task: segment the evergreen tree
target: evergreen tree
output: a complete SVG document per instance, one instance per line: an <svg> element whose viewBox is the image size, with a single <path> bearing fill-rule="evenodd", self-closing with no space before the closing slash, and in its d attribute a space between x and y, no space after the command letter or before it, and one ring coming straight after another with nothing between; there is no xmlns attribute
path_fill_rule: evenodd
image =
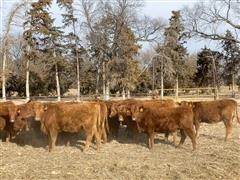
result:
<svg viewBox="0 0 240 180"><path fill-rule="evenodd" d="M52 0L40 0L37 2L35 2L31 4L31 8L28 14L29 14L30 18L25 24L29 24L29 29L24 32L24 34L28 43L28 50L31 46L31 49L36 49L41 52L43 52L46 56L48 61L44 63L47 63L54 66L55 68L56 88L58 99L59 101L61 93L60 90L59 74L58 65L60 63L58 60L60 55L61 57L61 39L62 33L59 29L59 28L54 26L54 20L50 15L48 11L48 9L51 5L52 4Z"/></svg>
<svg viewBox="0 0 240 180"><path fill-rule="evenodd" d="M164 37L165 37L164 41L163 52L165 56L171 59L172 63L172 67L173 71L172 72L173 76L176 81L176 86L177 92L176 90L176 95L178 95L178 79L180 79L184 80L185 76L185 57L187 54L186 48L183 46L184 42L183 40L184 30L182 23L180 11L172 11L172 16L169 21L169 25L166 29L165 27ZM180 82L180 84L184 84L182 83ZM166 57L165 59L166 62Z"/></svg>
<svg viewBox="0 0 240 180"><path fill-rule="evenodd" d="M197 85L201 87L213 86L213 57L215 61L216 71L216 79L218 86L220 82L220 71L221 63L220 63L222 59L222 54L216 51L213 51L205 47L204 47L201 52L198 53L197 58L197 72L196 72L194 80L196 84Z"/></svg>
<svg viewBox="0 0 240 180"><path fill-rule="evenodd" d="M71 52L75 54L74 55L76 60L77 82L77 100L80 100L80 66L79 49L83 48L79 45L79 38L77 34L76 33L76 27L77 19L74 15L73 0L57 0L57 2L61 8L65 8L66 13L64 13L62 14L63 18L64 27L69 27L71 26L73 30L74 31L67 34L69 35L66 36L69 40L70 43L66 45L66 48L71 49L75 49ZM71 40L73 40L73 44L72 42Z"/></svg>
<svg viewBox="0 0 240 180"><path fill-rule="evenodd" d="M237 74L240 69L240 59L239 61L240 55L240 49L236 41L234 36L232 35L231 31L227 30L225 35L226 39L222 41L223 51L224 57L223 68L224 66L223 73L223 79L225 83L225 84L229 85L232 84L233 86Z"/></svg>

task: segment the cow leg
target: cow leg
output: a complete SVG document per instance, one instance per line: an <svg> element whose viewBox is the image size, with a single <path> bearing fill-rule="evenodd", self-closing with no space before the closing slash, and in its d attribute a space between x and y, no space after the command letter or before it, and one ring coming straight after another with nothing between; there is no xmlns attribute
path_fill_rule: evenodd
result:
<svg viewBox="0 0 240 180"><path fill-rule="evenodd" d="M54 131L50 131L49 134L49 151L50 153L55 146L58 133L57 132L53 130Z"/></svg>
<svg viewBox="0 0 240 180"><path fill-rule="evenodd" d="M148 132L148 145L149 149L152 149L154 144L154 140L155 134L154 132Z"/></svg>
<svg viewBox="0 0 240 180"><path fill-rule="evenodd" d="M102 133L103 144L104 143L108 142L107 141L107 134L105 128L105 126Z"/></svg>
<svg viewBox="0 0 240 180"><path fill-rule="evenodd" d="M93 138L93 131L91 130L87 130L86 133L86 137L87 135L86 139L85 146L83 150L84 153L88 150L90 145ZM97 142L97 139L96 140Z"/></svg>
<svg viewBox="0 0 240 180"><path fill-rule="evenodd" d="M231 120L229 121L224 121L225 126L226 128L225 141L226 142L231 138L232 134L232 124Z"/></svg>
<svg viewBox="0 0 240 180"><path fill-rule="evenodd" d="M70 139L71 135L68 133L64 133L64 142L65 146L69 147L70 145Z"/></svg>
<svg viewBox="0 0 240 180"><path fill-rule="evenodd" d="M95 130L94 135L96 140L97 150L98 152L100 150L101 138L102 137L98 135L100 134L96 131Z"/></svg>
<svg viewBox="0 0 240 180"><path fill-rule="evenodd" d="M99 130L99 134L101 141L102 139L104 144L105 143L107 142L107 137L105 125L103 124Z"/></svg>
<svg viewBox="0 0 240 180"><path fill-rule="evenodd" d="M196 135L193 129L194 128L190 129L185 129L186 134L190 137L191 141L192 141L193 151L196 150Z"/></svg>
<svg viewBox="0 0 240 180"><path fill-rule="evenodd" d="M165 132L165 136L164 140L167 142L168 142L169 132L167 132L166 134Z"/></svg>
<svg viewBox="0 0 240 180"><path fill-rule="evenodd" d="M196 136L198 139L199 135L200 122L196 120L194 123L195 126Z"/></svg>
<svg viewBox="0 0 240 180"><path fill-rule="evenodd" d="M173 137L173 142L175 146L177 143L177 131L172 133Z"/></svg>
<svg viewBox="0 0 240 180"><path fill-rule="evenodd" d="M186 134L185 134L184 130L181 129L180 131L181 137L180 141L178 145L179 148L183 143L184 143L186 138Z"/></svg>
<svg viewBox="0 0 240 180"><path fill-rule="evenodd" d="M10 142L11 136L9 131L6 131L6 136L5 140L6 142Z"/></svg>

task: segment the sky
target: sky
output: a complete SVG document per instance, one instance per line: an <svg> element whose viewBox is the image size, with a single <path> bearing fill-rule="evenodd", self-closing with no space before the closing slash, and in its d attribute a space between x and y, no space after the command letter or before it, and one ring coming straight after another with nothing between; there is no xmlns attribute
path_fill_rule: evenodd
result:
<svg viewBox="0 0 240 180"><path fill-rule="evenodd" d="M179 10L182 9L185 5L189 6L193 5L196 1L197 0L145 0L145 5L142 10L143 13L151 17L157 18L160 17L164 19L168 22L168 21L171 16L171 11L175 10ZM207 41L202 41L196 40L192 39L194 40L189 40L186 45L188 49L189 53L195 53L199 51L205 45L210 47L215 46L213 42ZM2 30L4 27L4 18L9 12L11 7L17 0L0 0L0 11L1 27L0 31L2 32ZM149 47L149 45L144 43L143 47L144 49ZM55 11L60 11L58 10L57 10ZM54 13L59 13L57 12L56 12Z"/></svg>

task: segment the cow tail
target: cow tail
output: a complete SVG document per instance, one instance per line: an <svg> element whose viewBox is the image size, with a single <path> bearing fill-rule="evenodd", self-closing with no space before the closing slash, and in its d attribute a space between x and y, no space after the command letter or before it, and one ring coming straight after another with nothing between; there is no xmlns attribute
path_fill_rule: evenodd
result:
<svg viewBox="0 0 240 180"><path fill-rule="evenodd" d="M105 120L105 124L107 132L108 133L109 133L109 129L108 118L108 110L106 113Z"/></svg>
<svg viewBox="0 0 240 180"><path fill-rule="evenodd" d="M102 105L98 104L99 109L98 113L97 124L97 129L99 130L100 127L101 129L101 106Z"/></svg>

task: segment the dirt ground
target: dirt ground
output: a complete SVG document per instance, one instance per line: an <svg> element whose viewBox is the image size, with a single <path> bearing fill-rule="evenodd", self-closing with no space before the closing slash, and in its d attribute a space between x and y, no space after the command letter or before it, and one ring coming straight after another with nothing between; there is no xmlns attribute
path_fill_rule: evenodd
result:
<svg viewBox="0 0 240 180"><path fill-rule="evenodd" d="M25 146L22 141L21 144L0 142L0 180L25 179L233 179L240 180L240 125L235 122L232 141L225 143L224 138L225 129L222 123L212 125L204 124L201 126L197 149L195 152L192 152L192 146L189 138L187 138L185 144L180 148L175 148L173 144L164 142L162 133L156 136L154 150L149 150L146 146L146 139L145 135L139 135L132 139L126 137L124 128L120 129L120 137L107 143L102 145L99 153L95 149L95 145L91 145L90 151L84 154L82 151L84 141L73 137L72 140L76 140L71 146L67 147L59 141L58 145L51 154L46 150L47 140L36 135L32 135L30 139L26 134L18 137L18 140L25 140Z"/></svg>

